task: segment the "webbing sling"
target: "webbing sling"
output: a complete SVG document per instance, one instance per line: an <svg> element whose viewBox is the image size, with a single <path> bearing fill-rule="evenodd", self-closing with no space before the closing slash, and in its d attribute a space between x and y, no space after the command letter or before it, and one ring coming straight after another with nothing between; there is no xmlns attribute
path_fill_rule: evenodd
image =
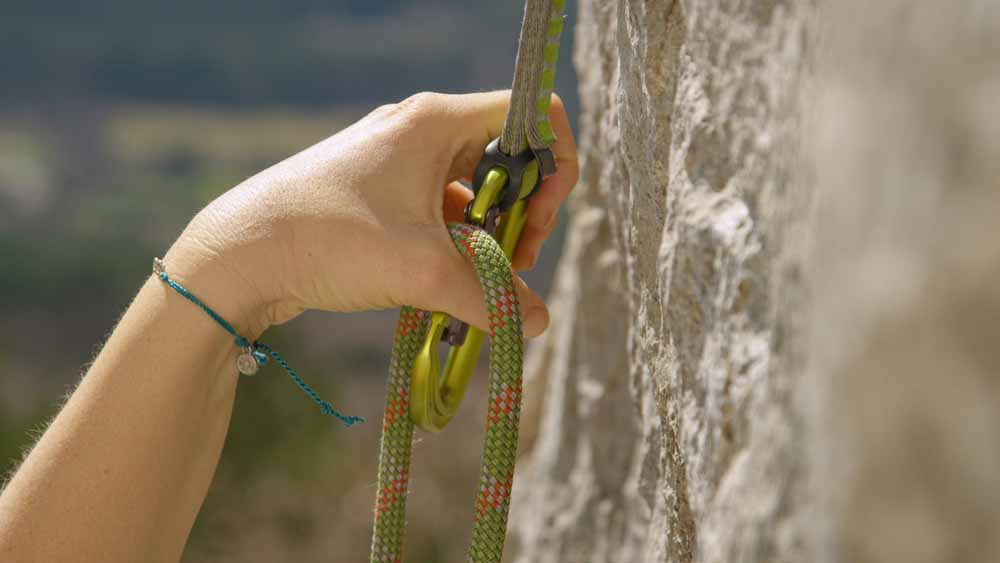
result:
<svg viewBox="0 0 1000 563"><path fill-rule="evenodd" d="M510 105L503 132L498 141L499 153L487 151L476 177L476 199L466 213L468 223L448 226L457 251L471 261L483 288L490 324L489 401L478 492L475 499L474 522L468 560L474 562L499 562L502 558L514 472L522 394L522 369L523 347L520 311L509 263L526 214L526 202L544 174L554 172L555 162L547 148L555 141L548 116L562 25L564 0L527 0L518 49ZM438 392L437 345L443 332L454 345L479 346L467 332L449 321L444 314L403 307L398 321L390 364L380 452L371 562L402 562L406 508L416 408L412 395L415 367L421 358L432 360L434 393ZM438 424L416 417L422 427L438 431L454 413L448 412ZM490 234L499 219L498 241ZM454 393L460 399L465 387Z"/></svg>

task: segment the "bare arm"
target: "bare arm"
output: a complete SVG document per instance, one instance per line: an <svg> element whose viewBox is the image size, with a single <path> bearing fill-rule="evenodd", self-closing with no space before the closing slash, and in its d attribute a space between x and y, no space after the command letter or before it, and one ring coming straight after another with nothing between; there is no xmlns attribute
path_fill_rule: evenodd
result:
<svg viewBox="0 0 1000 563"><path fill-rule="evenodd" d="M489 139L499 134L506 108L507 92L459 96L425 95L379 109L355 125L235 187L199 213L164 259L170 274L252 340L270 325L284 322L307 309L346 311L390 307L405 303L449 313L479 327L488 325L479 286L471 269L455 251L445 229L445 220L457 220L472 195L453 180L470 174ZM237 380L234 339L199 309L151 275L75 392L0 496L0 560L23 562L117 562L178 560L214 473L230 419ZM575 148L562 105L554 102L552 120L561 141L553 149L560 161L560 173L547 179L530 204L528 222L514 265L528 268L554 225L551 219L577 178ZM520 293L527 336L541 334L548 321L544 303L521 282Z"/></svg>
<svg viewBox="0 0 1000 563"><path fill-rule="evenodd" d="M82 382L8 486L0 502L0 561L177 561L210 484L229 423L237 378L233 365L236 351L230 336L158 279L150 276ZM223 292L193 278L189 283L222 304ZM233 312L228 305L219 308Z"/></svg>

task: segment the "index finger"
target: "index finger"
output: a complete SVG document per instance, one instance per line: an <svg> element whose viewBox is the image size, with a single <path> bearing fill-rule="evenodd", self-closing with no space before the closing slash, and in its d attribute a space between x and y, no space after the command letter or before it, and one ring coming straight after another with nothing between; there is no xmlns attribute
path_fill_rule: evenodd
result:
<svg viewBox="0 0 1000 563"><path fill-rule="evenodd" d="M522 270L533 266L540 248L555 226L559 208L577 183L579 176L579 167L576 143L564 105L560 97L553 93L549 111L549 120L557 140L550 148L556 160L557 168L556 172L544 179L529 201L526 223L513 260L515 269ZM462 177L471 178L487 144L501 135L509 104L510 90L485 93L467 94L453 97L455 111L461 117L453 122L461 128L456 133L460 141L448 180L454 180Z"/></svg>
<svg viewBox="0 0 1000 563"><path fill-rule="evenodd" d="M509 106L510 90L447 96L452 100L452 110L459 119L449 120L454 127L451 133L460 143L455 152L455 162L447 180L452 181L464 177L470 179L489 142L501 135ZM550 148L556 158L559 170L549 179L559 178L569 180L568 187L560 183L566 190L555 204L557 208L575 183L578 176L577 153L575 141L562 100L558 95L553 93L549 111L550 123L557 140ZM546 209L543 203L538 209Z"/></svg>

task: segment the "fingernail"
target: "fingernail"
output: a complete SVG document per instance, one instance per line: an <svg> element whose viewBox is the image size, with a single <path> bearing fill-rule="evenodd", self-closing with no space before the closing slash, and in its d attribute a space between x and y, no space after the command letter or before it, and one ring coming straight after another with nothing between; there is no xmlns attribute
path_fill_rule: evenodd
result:
<svg viewBox="0 0 1000 563"><path fill-rule="evenodd" d="M529 309L524 317L523 332L526 337L533 338L542 334L548 326L550 321L548 312L546 306L536 306Z"/></svg>

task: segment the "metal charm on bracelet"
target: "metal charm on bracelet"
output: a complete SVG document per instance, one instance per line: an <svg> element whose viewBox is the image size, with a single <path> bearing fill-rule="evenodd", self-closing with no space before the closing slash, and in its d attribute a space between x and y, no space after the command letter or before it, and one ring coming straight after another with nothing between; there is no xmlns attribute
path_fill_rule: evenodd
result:
<svg viewBox="0 0 1000 563"><path fill-rule="evenodd" d="M248 376L253 376L259 371L259 363L253 353L253 349L250 347L246 347L240 355L239 354L236 360L236 367L240 374Z"/></svg>

